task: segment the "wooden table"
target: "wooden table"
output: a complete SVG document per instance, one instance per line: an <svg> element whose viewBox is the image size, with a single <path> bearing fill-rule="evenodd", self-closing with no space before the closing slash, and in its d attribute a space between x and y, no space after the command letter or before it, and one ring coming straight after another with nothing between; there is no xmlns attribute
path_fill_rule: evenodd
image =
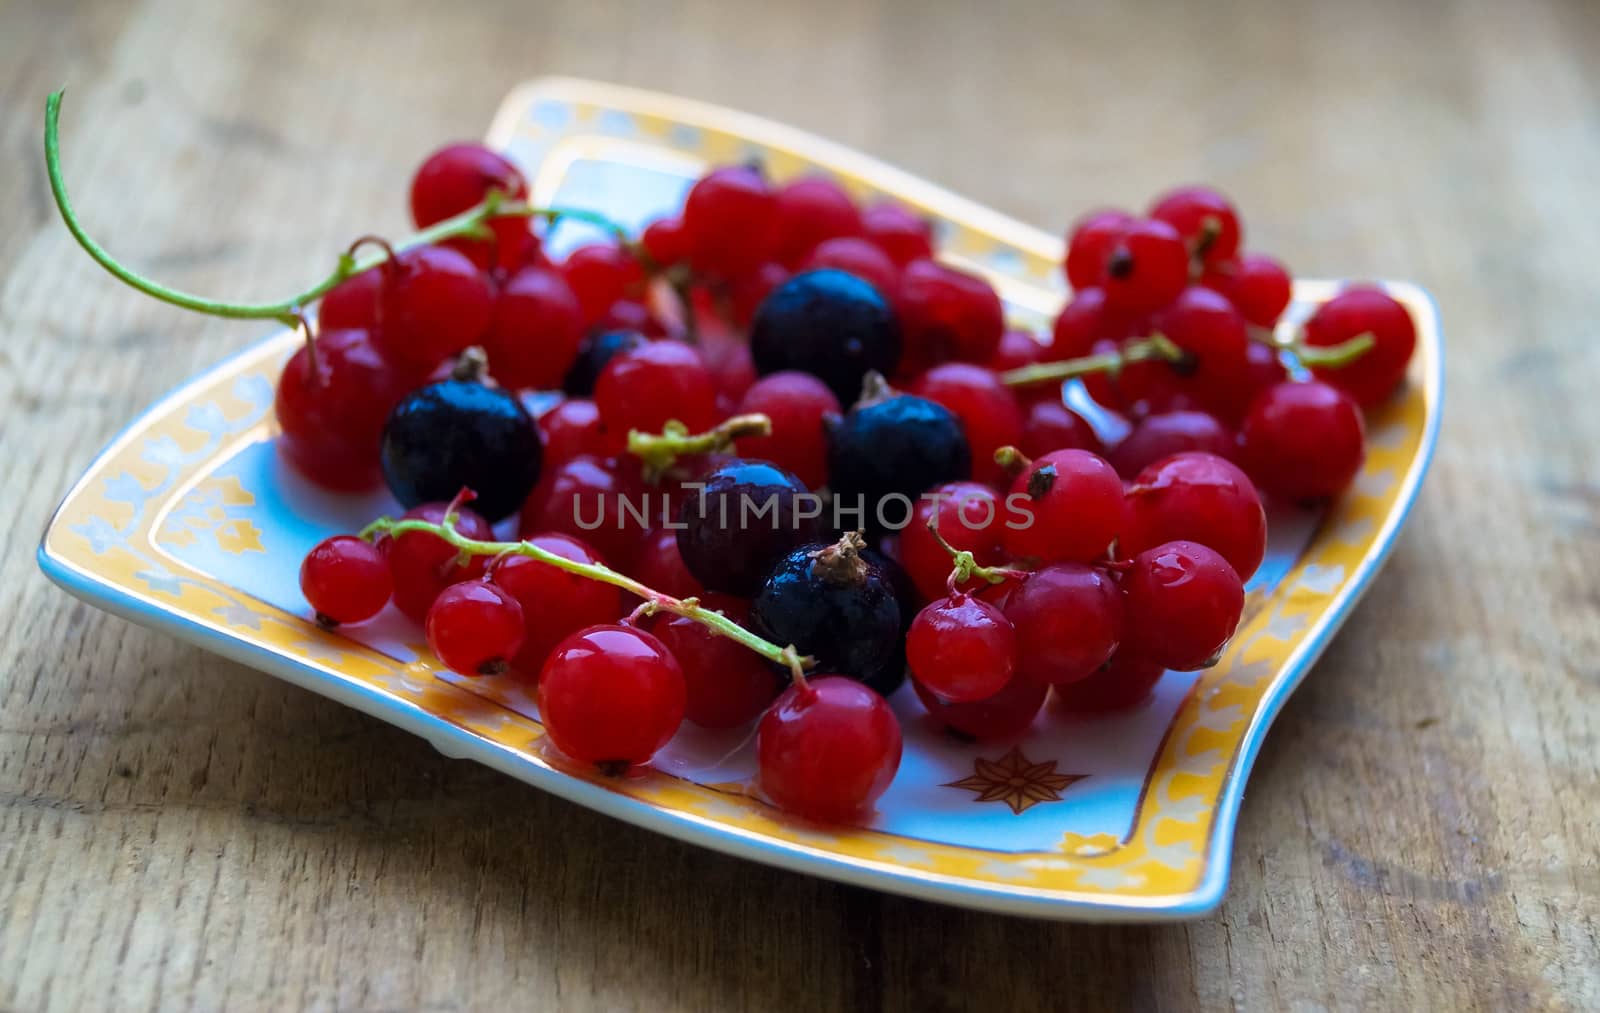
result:
<svg viewBox="0 0 1600 1013"><path fill-rule="evenodd" d="M399 1008L1049 1008L1600 1007L1600 396L1600 230L1600 7L1571 2L1090 4L593 2L546 10L529 4L22 2L0 3L0 222L0 503L0 1007L25 1009L307 1006ZM64 144L81 212L115 251L159 276L198 291L274 296L319 273L355 234L404 231L404 188L414 163L440 141L479 135L510 84L549 72L655 87L747 109L847 142L1026 220L1056 228L1095 203L1139 204L1167 183L1212 179L1242 200L1253 241L1311 276L1366 275L1416 279L1437 294L1449 336L1449 404L1438 462L1390 565L1273 731L1255 771L1239 828L1233 888L1218 915L1189 924L1119 928L1048 924L970 913L824 883L707 853L603 818L433 749L374 720L79 604L40 577L31 550L49 510L98 447L158 394L261 331L173 311L117 287L74 247L49 205L38 139L45 92L70 84Z"/></svg>

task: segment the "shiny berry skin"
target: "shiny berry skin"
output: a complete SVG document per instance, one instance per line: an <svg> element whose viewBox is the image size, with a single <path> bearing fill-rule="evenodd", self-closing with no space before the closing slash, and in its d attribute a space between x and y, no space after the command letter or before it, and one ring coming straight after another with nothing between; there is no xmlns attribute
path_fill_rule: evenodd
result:
<svg viewBox="0 0 1600 1013"><path fill-rule="evenodd" d="M661 528L650 533L638 552L630 574L645 586L667 595L682 599L706 594L705 588L684 564L677 544L677 531L669 528Z"/></svg>
<svg viewBox="0 0 1600 1013"><path fill-rule="evenodd" d="M1001 691L1010 680L1016 660L1016 636L1012 623L994 606L960 593L928 604L916 616L907 635L907 659L914 679L946 701L961 703L986 699Z"/></svg>
<svg viewBox="0 0 1600 1013"><path fill-rule="evenodd" d="M447 146L433 153L418 170L411 183L410 205L414 222L421 229L479 205L491 189L498 189L508 200L521 200L527 197L526 181L515 165L497 153L477 144L463 143ZM517 263L524 252L522 246L531 238L526 219L507 217L491 220L490 227L496 232L496 244L466 239L451 240L451 244L473 259L481 267L489 266L491 249L496 247L497 260L503 267Z"/></svg>
<svg viewBox="0 0 1600 1013"><path fill-rule="evenodd" d="M662 269L670 268L686 260L689 255L688 236L681 217L668 217L650 223L642 232L640 242L648 256Z"/></svg>
<svg viewBox="0 0 1600 1013"><path fill-rule="evenodd" d="M777 191L776 246L773 257L791 268L802 262L820 243L834 238L855 236L861 231L861 215L854 202L839 184L824 177L804 177L786 184Z"/></svg>
<svg viewBox="0 0 1600 1013"><path fill-rule="evenodd" d="M1376 286L1363 285L1347 288L1320 306L1305 325L1304 340L1310 346L1333 346L1366 334L1372 334L1375 343L1362 356L1340 367L1313 367L1312 372L1320 380L1346 391L1363 407L1372 407L1382 403L1402 382L1416 343L1415 325L1405 307Z"/></svg>
<svg viewBox="0 0 1600 1013"><path fill-rule="evenodd" d="M1078 220L1069 232L1067 253L1063 263L1064 273L1070 286L1077 292L1097 284L1113 245L1123 232L1136 221L1134 216L1124 211L1113 209L1103 209L1089 214Z"/></svg>
<svg viewBox="0 0 1600 1013"><path fill-rule="evenodd" d="M393 588L389 567L381 551L371 543L352 535L338 535L326 539L316 545L303 560L299 574L301 591L314 611L319 624L328 627L340 624L358 623L374 617L389 601Z"/></svg>
<svg viewBox="0 0 1600 1013"><path fill-rule="evenodd" d="M1282 263L1267 255L1250 253L1239 257L1221 290L1233 303L1249 323L1257 327L1272 328L1292 300L1292 277Z"/></svg>
<svg viewBox="0 0 1600 1013"><path fill-rule="evenodd" d="M1145 701L1166 670L1163 666L1147 659L1126 648L1122 648L1104 665L1087 678L1068 684L1057 685L1052 689L1056 708L1071 714L1096 714L1129 709Z"/></svg>
<svg viewBox="0 0 1600 1013"><path fill-rule="evenodd" d="M512 392L469 380L447 380L425 386L406 395L393 409L383 432L382 461L385 480L396 499L409 508L428 501L447 500L464 487L476 492L475 510L493 522L517 510L539 479L543 450L535 422Z"/></svg>
<svg viewBox="0 0 1600 1013"><path fill-rule="evenodd" d="M613 358L620 354L643 346L647 339L638 331L626 329L602 330L582 340L575 359L563 377L561 388L566 394L576 397L592 397L600 374Z"/></svg>
<svg viewBox="0 0 1600 1013"><path fill-rule="evenodd" d="M1047 347L1032 336L1028 330L1012 329L1004 333L995 351L986 364L992 371L1003 372L1044 361Z"/></svg>
<svg viewBox="0 0 1600 1013"><path fill-rule="evenodd" d="M383 268L385 279L381 293L380 326L373 338L382 352L392 362L415 373L426 373L442 360L482 341L493 316L494 294L486 277L471 260L456 250L438 246L424 246L400 252L392 266Z"/></svg>
<svg viewBox="0 0 1600 1013"><path fill-rule="evenodd" d="M1003 614L1013 623L1017 640L1016 677L1040 684L1065 684L1089 677L1110 658L1124 638L1124 606L1115 583L1104 571L1077 563L1057 563L1035 572L1013 589L1002 605Z"/></svg>
<svg viewBox="0 0 1600 1013"><path fill-rule="evenodd" d="M1010 492L1018 517L1001 526L1002 545L1014 558L1053 562L1088 562L1102 557L1118 534L1123 512L1121 479L1105 460L1085 450L1065 449L1043 455L1013 481Z"/></svg>
<svg viewBox="0 0 1600 1013"><path fill-rule="evenodd" d="M560 267L560 271L580 305L584 324L592 325L599 322L614 303L641 294L645 283L643 270L635 258L615 243L595 243L582 246L572 251Z"/></svg>
<svg viewBox="0 0 1600 1013"><path fill-rule="evenodd" d="M1248 581L1260 565L1265 552L1267 532L1266 516L1255 486L1242 470L1222 457L1202 452L1185 452L1157 461L1140 472L1127 491L1127 509L1118 551L1125 557L1166 542L1188 539L1210 547L1226 559L1242 581Z"/></svg>
<svg viewBox="0 0 1600 1013"><path fill-rule="evenodd" d="M1107 458L1123 479L1132 480L1148 466L1171 455L1191 451L1197 451L1228 458L1235 455L1235 438L1233 433L1213 415L1199 411L1173 411L1149 415L1136 422L1126 437L1108 452Z"/></svg>
<svg viewBox="0 0 1600 1013"><path fill-rule="evenodd" d="M1268 388L1289 379L1289 374L1276 347L1252 340L1247 355L1249 366L1247 385L1249 396L1242 404L1234 406L1228 414L1231 422L1241 418L1255 397Z"/></svg>
<svg viewBox="0 0 1600 1013"><path fill-rule="evenodd" d="M918 260L904 267L894 304L900 322L904 349L902 369L909 372L951 360L981 363L991 358L1005 330L1004 313L1000 299L989 282L980 277L933 260Z"/></svg>
<svg viewBox="0 0 1600 1013"><path fill-rule="evenodd" d="M678 660L686 685L685 719L703 727L717 729L740 727L759 717L782 689L781 678L770 665L748 648L709 629L702 623L669 613L658 613L648 628ZM718 612L742 625L748 613L748 601L714 592L701 597L701 607Z"/></svg>
<svg viewBox="0 0 1600 1013"><path fill-rule="evenodd" d="M1105 291L1107 305L1115 310L1132 313L1157 311L1167 305L1183 291L1189 281L1189 255L1183 239L1173 227L1162 221L1144 220L1130 224L1111 245L1098 284Z"/></svg>
<svg viewBox="0 0 1600 1013"><path fill-rule="evenodd" d="M670 740L682 723L686 702L685 678L677 661L661 641L647 632L620 625L595 625L571 634L552 651L539 676L539 708L544 727L557 749L574 760L610 769L645 763Z"/></svg>
<svg viewBox="0 0 1600 1013"><path fill-rule="evenodd" d="M1245 320L1225 297L1205 287L1196 285L1185 289L1170 306L1156 316L1154 330L1166 336L1190 357L1190 361L1175 368L1182 378L1182 389L1207 407L1227 407L1248 400L1250 386L1248 348L1250 341ZM1151 362L1143 365L1150 368L1171 370L1175 367Z"/></svg>
<svg viewBox="0 0 1600 1013"><path fill-rule="evenodd" d="M552 468L582 454L602 456L621 446L613 447L609 431L602 425L597 407L592 400L581 398L568 398L560 401L539 417L538 424L544 448L543 467Z"/></svg>
<svg viewBox="0 0 1600 1013"><path fill-rule="evenodd" d="M900 267L879 247L867 239L851 236L844 236L827 240L817 245L800 265L800 270L806 271L828 268L838 269L854 275L869 283L882 295L888 297L899 289Z"/></svg>
<svg viewBox="0 0 1600 1013"><path fill-rule="evenodd" d="M384 280L383 269L379 267L366 270L345 280L326 293L319 302L317 318L318 333L343 329L374 330L378 324L379 302Z"/></svg>
<svg viewBox="0 0 1600 1013"><path fill-rule="evenodd" d="M888 788L898 769L902 751L902 737L897 719L881 696L851 679L826 675L809 678L807 687L790 687L776 700L761 721L757 733L758 777L761 790L780 808L798 817L825 822L846 822L867 812Z"/></svg>
<svg viewBox="0 0 1600 1013"><path fill-rule="evenodd" d="M438 595L446 586L481 576L487 564L486 557L474 556L464 565L458 560L458 551L438 536L425 532L406 532L381 541L380 546L387 560L393 582L393 599L397 607L411 619L421 623ZM463 536L476 540L491 540L495 536L488 522L472 509L458 508L455 529ZM436 524L443 523L447 503L435 502L414 507L403 514L401 519L414 519Z"/></svg>
<svg viewBox="0 0 1600 1013"><path fill-rule="evenodd" d="M1215 189L1204 186L1185 186L1171 191L1159 198L1149 212L1150 218L1165 222L1177 230L1192 251L1204 244L1202 259L1206 265L1219 263L1233 257L1240 247L1241 229L1237 213L1231 203Z"/></svg>
<svg viewBox="0 0 1600 1013"><path fill-rule="evenodd" d="M303 345L289 359L276 387L274 409L281 432L276 444L286 459L308 478L322 487L343 491L356 491L373 487L381 480L380 451L384 423L404 388L404 380L379 353L364 330L326 330L316 338L315 350Z"/></svg>
<svg viewBox="0 0 1600 1013"><path fill-rule="evenodd" d="M775 261L768 261L735 279L728 287L729 302L736 325L742 328L747 327L765 299L791 276L791 271L782 264Z"/></svg>
<svg viewBox="0 0 1600 1013"><path fill-rule="evenodd" d="M1101 454L1103 448L1100 439L1088 422L1058 400L1039 400L1028 405L1018 447L1026 457L1037 458L1056 450L1075 449Z"/></svg>
<svg viewBox="0 0 1600 1013"><path fill-rule="evenodd" d="M578 630L614 621L623 613L623 593L616 587L568 572L525 555L511 554L498 559L490 566L489 579L519 603L524 619L522 644L511 660L518 672L529 679L536 678L549 654L559 642ZM605 563L598 553L580 540L565 534L546 532L533 535L525 539L537 547L571 561L584 564Z"/></svg>
<svg viewBox="0 0 1600 1013"><path fill-rule="evenodd" d="M1048 684L1013 677L997 694L983 700L961 703L944 700L913 678L913 689L934 723L956 736L981 741L988 741L1012 738L1021 734L1030 726L1043 705L1050 688Z"/></svg>
<svg viewBox="0 0 1600 1013"><path fill-rule="evenodd" d="M1086 287L1079 289L1058 315L1053 326L1052 338L1044 356L1044 361L1060 361L1087 356L1093 353L1095 342L1107 336L1106 331L1110 314L1106 308L1106 296L1103 289L1096 287Z"/></svg>
<svg viewBox="0 0 1600 1013"><path fill-rule="evenodd" d="M427 612L424 628L429 646L446 666L459 673L469 675L491 675L503 672L522 646L524 635L524 612L518 601L506 590L485 580L471 580L453 584L441 591Z"/></svg>
<svg viewBox="0 0 1600 1013"><path fill-rule="evenodd" d="M981 481L995 483L1003 481L1001 470L994 460L994 452L1001 447L1017 445L1022 439L1024 419L1022 408L1012 390L1001 382L995 373L982 366L961 362L954 362L932 367L911 385L911 393L942 405L955 414L962 424L968 442L972 463L972 477Z"/></svg>
<svg viewBox="0 0 1600 1013"><path fill-rule="evenodd" d="M777 197L759 171L748 166L729 166L713 170L696 182L687 195L682 215L691 261L697 271L725 279L735 278L757 267L771 257L777 235L778 206Z"/></svg>
<svg viewBox="0 0 1600 1013"><path fill-rule="evenodd" d="M929 529L930 520L936 524L940 536L958 551L970 551L980 565L995 565L1000 559L1000 530L1006 518L997 493L990 487L979 483L964 481L944 484L928 491L918 499L910 522L900 533L899 558L922 600L935 600L945 596L953 565L951 557ZM983 585L981 581L964 585L969 590Z"/></svg>
<svg viewBox="0 0 1600 1013"><path fill-rule="evenodd" d="M884 295L866 281L835 268L798 273L774 291L758 309L751 326L750 345L755 366L761 376L786 370L809 373L823 380L842 404L850 404L860 396L864 376L870 371L891 374L901 361L901 336L896 317Z"/></svg>
<svg viewBox="0 0 1600 1013"><path fill-rule="evenodd" d="M813 541L821 535L821 504L795 476L765 461L733 460L703 478L703 486L685 497L679 512L678 547L686 568L708 589L747 597L758 592L775 564L797 546Z"/></svg>
<svg viewBox="0 0 1600 1013"><path fill-rule="evenodd" d="M1154 547L1137 554L1121 579L1126 615L1126 639L1132 650L1154 663L1175 671L1194 671L1209 665L1238 627L1244 604L1243 584L1222 555L1198 543L1179 540Z"/></svg>
<svg viewBox="0 0 1600 1013"><path fill-rule="evenodd" d="M741 340L708 332L701 334L698 348L719 395L719 414L724 407L730 409L756 381L758 377L748 344Z"/></svg>
<svg viewBox="0 0 1600 1013"><path fill-rule="evenodd" d="M546 531L567 534L594 547L613 567L628 567L639 550L648 522L659 520L665 506L665 493L647 488L636 472L624 470L614 461L581 454L549 470L524 507L520 521L522 537ZM642 520L623 506L631 503L632 509L648 515Z"/></svg>
<svg viewBox="0 0 1600 1013"><path fill-rule="evenodd" d="M942 483L966 479L971 473L971 451L959 419L945 407L929 400L909 395L896 395L856 405L841 417L827 419L830 481L836 504L852 511L860 507L860 526L871 528L896 526L904 522L920 493Z"/></svg>
<svg viewBox="0 0 1600 1013"><path fill-rule="evenodd" d="M751 631L775 643L794 645L800 653L814 656L823 669L855 678L886 693L903 678L902 616L896 591L884 569L842 542L839 546L814 543L795 550L778 563L752 602L749 620Z"/></svg>
<svg viewBox="0 0 1600 1013"><path fill-rule="evenodd" d="M567 282L557 273L546 268L525 267L509 278L497 291L489 329L481 341L488 359L490 373L502 386L542 390L557 388L576 360L584 334L581 307Z"/></svg>
<svg viewBox="0 0 1600 1013"><path fill-rule="evenodd" d="M669 421L678 420L694 434L711 428L717 421L715 384L698 350L675 341L649 342L612 358L601 372L593 396L606 426L622 434L634 430L658 434Z"/></svg>
<svg viewBox="0 0 1600 1013"><path fill-rule="evenodd" d="M1328 384L1313 381L1281 383L1264 391L1255 399L1240 429L1240 462L1257 486L1266 494L1293 501L1314 501L1342 493L1359 472L1365 457L1363 420L1358 405L1348 394Z"/></svg>
<svg viewBox="0 0 1600 1013"><path fill-rule="evenodd" d="M896 265L903 267L916 260L933 257L932 228L928 221L901 205L890 202L881 202L865 209L861 217L862 234L886 253Z"/></svg>
<svg viewBox="0 0 1600 1013"><path fill-rule="evenodd" d="M740 438L736 443L741 457L770 461L793 474L809 488L820 488L827 484L827 444L823 426L824 416L841 412L840 402L821 379L806 373L786 371L769 374L756 381L744 394L736 409L738 414L757 413L767 415L771 422L771 433L766 436Z"/></svg>

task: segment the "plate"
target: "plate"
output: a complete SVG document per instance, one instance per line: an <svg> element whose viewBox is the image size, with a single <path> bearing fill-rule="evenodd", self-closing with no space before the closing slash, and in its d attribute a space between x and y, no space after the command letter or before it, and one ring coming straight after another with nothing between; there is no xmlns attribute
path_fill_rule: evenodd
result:
<svg viewBox="0 0 1600 1013"><path fill-rule="evenodd" d="M1249 770L1273 718L1379 571L1414 501L1436 442L1442 395L1442 344L1435 307L1414 285L1389 283L1417 320L1420 341L1405 391L1369 419L1369 457L1353 488L1326 512L1276 511L1267 560L1249 586L1245 618L1218 666L1200 674L1167 673L1142 707L1090 721L1047 712L1016 742L964 744L932 731L907 687L892 699L906 731L905 761L871 822L858 828L809 824L787 817L752 795L749 732L710 734L687 727L651 768L617 780L575 768L547 747L532 699L507 679L465 679L443 671L416 629L391 610L350 637L320 631L297 590L298 561L314 542L396 508L386 495L336 496L314 489L278 462L271 411L274 380L297 339L276 333L187 383L141 415L99 455L57 508L38 550L41 568L70 593L129 620L165 631L419 734L448 756L472 759L600 812L730 854L855 884L970 907L1059 919L1128 920L1192 917L1215 909L1225 893L1234 827ZM664 95L566 79L545 79L519 86L504 102L488 138L527 170L535 201L591 208L633 227L675 207L704 165L758 157L780 180L804 172L827 172L862 200L892 196L932 218L947 259L993 279L1015 323L1042 331L1063 299L1059 240L837 145L765 120ZM1300 281L1292 315L1329 296L1338 282ZM582 227L563 226L551 239L556 248L585 239Z"/></svg>

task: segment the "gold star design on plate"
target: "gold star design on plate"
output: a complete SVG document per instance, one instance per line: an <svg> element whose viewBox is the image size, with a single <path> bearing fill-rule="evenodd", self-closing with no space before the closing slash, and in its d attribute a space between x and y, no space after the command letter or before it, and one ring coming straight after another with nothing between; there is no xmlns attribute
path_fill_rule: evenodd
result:
<svg viewBox="0 0 1600 1013"><path fill-rule="evenodd" d="M1037 804L1061 800L1060 791L1088 775L1056 773L1056 761L1036 763L1028 760L1018 747L1014 747L997 761L976 758L974 775L943 785L977 792L976 802L1004 801L1017 815Z"/></svg>

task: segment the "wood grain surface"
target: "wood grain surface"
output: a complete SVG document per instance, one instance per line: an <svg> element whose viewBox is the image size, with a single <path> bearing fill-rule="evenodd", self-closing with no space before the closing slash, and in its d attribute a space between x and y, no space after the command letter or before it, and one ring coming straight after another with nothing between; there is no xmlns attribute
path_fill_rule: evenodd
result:
<svg viewBox="0 0 1600 1013"><path fill-rule="evenodd" d="M19 1009L315 1008L830 1009L1600 1008L1600 985L1600 134L1600 8L1587 0L991 4L905 0L367 3L0 0L0 685L0 1007ZM123 257L195 291L274 297L323 272L353 235L405 229L403 192L414 163L440 141L481 135L500 96L519 79L553 72L657 88L765 114L855 146L1023 219L1056 229L1096 203L1138 205L1170 182L1214 180L1242 201L1252 241L1309 275L1412 278L1436 293L1448 336L1448 406L1437 464L1390 564L1269 736L1239 823L1232 891L1218 915L1188 924L1117 928L1049 924L971 913L834 885L707 853L581 810L300 690L88 608L46 583L31 555L48 512L99 447L158 394L262 331L187 315L122 290L76 250L50 208L38 141L45 93L64 83L67 169L85 219Z"/></svg>

